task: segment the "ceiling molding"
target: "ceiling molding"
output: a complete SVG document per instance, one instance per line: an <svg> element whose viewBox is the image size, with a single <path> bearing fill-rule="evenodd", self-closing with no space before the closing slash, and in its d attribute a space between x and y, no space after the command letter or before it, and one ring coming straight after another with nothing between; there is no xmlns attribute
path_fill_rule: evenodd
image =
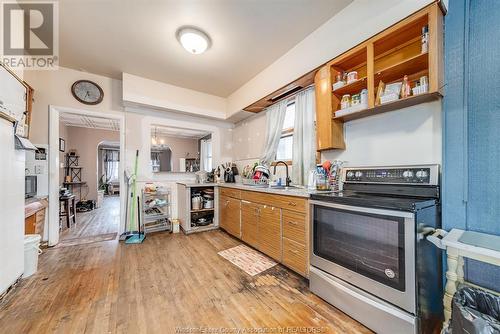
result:
<svg viewBox="0 0 500 334"><path fill-rule="evenodd" d="M94 117L86 115L82 115L64 112L61 112L60 117L60 123L70 127L79 127L84 128L104 130L113 131L120 131L120 121L117 119Z"/></svg>

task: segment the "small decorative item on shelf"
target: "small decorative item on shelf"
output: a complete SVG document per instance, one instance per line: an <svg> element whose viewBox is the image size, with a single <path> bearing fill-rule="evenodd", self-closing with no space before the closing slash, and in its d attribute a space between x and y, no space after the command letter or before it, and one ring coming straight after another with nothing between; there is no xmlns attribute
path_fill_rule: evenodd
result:
<svg viewBox="0 0 500 334"><path fill-rule="evenodd" d="M411 89L407 74L405 75L403 79L403 84L402 82L401 90L400 94L401 98L405 98L409 97L411 93Z"/></svg>
<svg viewBox="0 0 500 334"><path fill-rule="evenodd" d="M400 98L400 94L402 85L402 82L397 82L395 83L387 84L385 88L384 93L380 98L380 100L381 104L382 104L398 100Z"/></svg>
<svg viewBox="0 0 500 334"><path fill-rule="evenodd" d="M385 88L385 83L382 81L380 81L378 86L377 91L375 103L375 105L380 105L381 103L381 96L383 95Z"/></svg>
<svg viewBox="0 0 500 334"><path fill-rule="evenodd" d="M363 89L360 94L360 101L362 105L364 105L368 106L368 91L367 89Z"/></svg>
<svg viewBox="0 0 500 334"><path fill-rule="evenodd" d="M351 96L348 94L343 95L343 96L341 100L341 109L346 109L350 107L351 105Z"/></svg>
<svg viewBox="0 0 500 334"><path fill-rule="evenodd" d="M343 80L343 76L342 72L339 72L336 76L336 81L332 86L333 90L339 89L345 85L345 82Z"/></svg>
<svg viewBox="0 0 500 334"><path fill-rule="evenodd" d="M358 80L358 72L356 71L352 71L347 74L347 84L349 84Z"/></svg>
<svg viewBox="0 0 500 334"><path fill-rule="evenodd" d="M352 94L351 101L351 106L356 106L361 104L361 95L359 94L354 94L353 96Z"/></svg>
<svg viewBox="0 0 500 334"><path fill-rule="evenodd" d="M414 95L418 95L422 94L427 93L428 89L428 81L427 76L423 76L416 82L416 86L413 88L412 89L412 94Z"/></svg>
<svg viewBox="0 0 500 334"><path fill-rule="evenodd" d="M427 53L428 51L429 34L428 29L428 25L424 25L426 26L422 27L421 44L421 53Z"/></svg>

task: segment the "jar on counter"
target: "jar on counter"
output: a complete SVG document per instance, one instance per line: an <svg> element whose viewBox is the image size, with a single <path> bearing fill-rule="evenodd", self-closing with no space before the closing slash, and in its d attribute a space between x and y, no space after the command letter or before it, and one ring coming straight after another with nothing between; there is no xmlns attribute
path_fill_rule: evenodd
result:
<svg viewBox="0 0 500 334"><path fill-rule="evenodd" d="M344 94L341 100L341 109L345 109L350 107L351 105L351 98L350 94Z"/></svg>
<svg viewBox="0 0 500 334"><path fill-rule="evenodd" d="M325 174L320 173L316 173L315 177L316 189L317 190L321 191L325 191L330 189L330 185L328 176Z"/></svg>

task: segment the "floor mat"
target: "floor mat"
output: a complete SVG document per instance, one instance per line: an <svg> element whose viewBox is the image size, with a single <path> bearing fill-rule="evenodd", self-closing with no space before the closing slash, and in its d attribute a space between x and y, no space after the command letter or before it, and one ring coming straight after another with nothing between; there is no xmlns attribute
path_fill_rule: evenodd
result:
<svg viewBox="0 0 500 334"><path fill-rule="evenodd" d="M259 252L245 245L241 245L219 252L218 254L232 263L241 269L249 275L254 276L276 265L277 263Z"/></svg>
<svg viewBox="0 0 500 334"><path fill-rule="evenodd" d="M52 249L79 245L99 242L108 241L116 239L117 235L116 231L115 233L109 233L92 236L86 237L82 237L70 239L61 240L56 246L52 247Z"/></svg>

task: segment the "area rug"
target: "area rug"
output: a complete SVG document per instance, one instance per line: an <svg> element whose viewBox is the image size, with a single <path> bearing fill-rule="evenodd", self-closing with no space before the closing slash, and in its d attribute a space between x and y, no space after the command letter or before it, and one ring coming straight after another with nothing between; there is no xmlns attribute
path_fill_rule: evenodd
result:
<svg viewBox="0 0 500 334"><path fill-rule="evenodd" d="M255 250L245 245L240 245L220 252L218 254L238 267L249 275L254 276L278 264L274 261Z"/></svg>
<svg viewBox="0 0 500 334"><path fill-rule="evenodd" d="M62 240L55 246L52 249L79 245L88 244L99 242L114 240L116 239L117 234L116 232L114 233L109 233L92 236L75 238Z"/></svg>

